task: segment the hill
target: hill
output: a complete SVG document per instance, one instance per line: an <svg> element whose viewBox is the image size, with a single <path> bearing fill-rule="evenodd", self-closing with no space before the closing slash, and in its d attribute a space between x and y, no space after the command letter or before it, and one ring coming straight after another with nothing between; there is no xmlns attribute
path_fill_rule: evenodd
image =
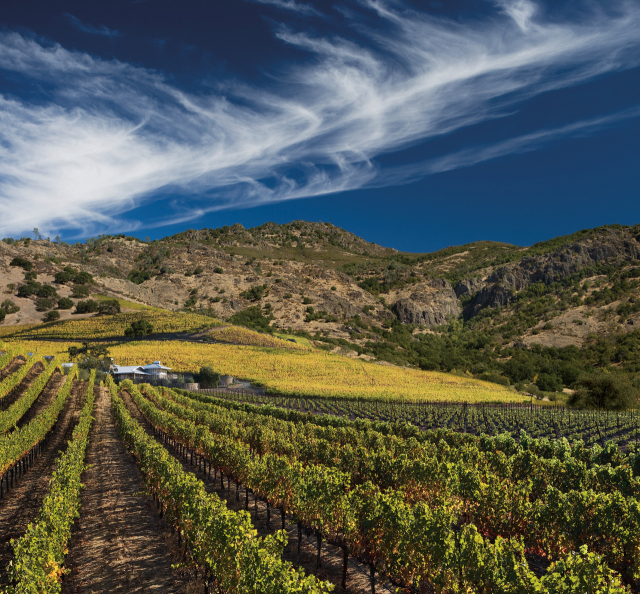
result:
<svg viewBox="0 0 640 594"><path fill-rule="evenodd" d="M426 370L456 370L494 381L533 382L548 390L571 386L579 375L596 367L634 379L640 370L640 226L615 225L581 231L526 247L483 241L417 255L373 244L329 223L294 222L283 225L268 223L248 230L238 224L217 229L190 230L151 243L122 235L100 237L72 245L41 240L4 240L0 245L0 286L19 311L9 305L3 327L41 322L37 294L27 296L23 284L48 285L75 304L81 297L78 285L95 295L127 299L126 313L145 306L227 321L263 332L282 332L304 338L317 347L365 359L375 359ZM69 309L59 311L62 320L82 318ZM90 282L76 282L84 272Z"/></svg>

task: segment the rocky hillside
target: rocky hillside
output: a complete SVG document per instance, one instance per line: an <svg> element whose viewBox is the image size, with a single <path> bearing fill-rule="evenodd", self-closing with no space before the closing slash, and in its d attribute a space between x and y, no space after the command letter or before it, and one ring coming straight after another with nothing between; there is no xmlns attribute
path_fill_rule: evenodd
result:
<svg viewBox="0 0 640 594"><path fill-rule="evenodd" d="M351 351L355 354L430 368L452 368L455 364L444 345L454 332L468 359L470 351L500 353L501 349L537 344L549 347L586 346L595 340L635 332L640 326L640 226L610 226L578 232L527 247L484 241L424 254L404 253L366 241L331 224L297 221L282 226L271 222L249 230L238 224L217 229L192 230L148 243L125 235L105 236L72 245L47 241L5 240L0 245L0 287L21 311L7 314L3 325L39 321L43 315L36 310L37 295L20 296L20 286L30 281L52 286L59 296L79 300L73 282L56 282L56 274L66 269L91 273L93 280L87 290L173 310L187 309L264 328L269 325L304 334L318 343ZM10 264L16 257L33 263L31 273ZM72 310L63 310L62 318L75 316Z"/></svg>

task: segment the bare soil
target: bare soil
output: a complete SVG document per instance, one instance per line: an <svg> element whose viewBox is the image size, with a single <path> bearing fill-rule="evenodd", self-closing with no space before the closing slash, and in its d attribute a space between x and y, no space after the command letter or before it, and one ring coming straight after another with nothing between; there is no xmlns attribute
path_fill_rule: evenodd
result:
<svg viewBox="0 0 640 594"><path fill-rule="evenodd" d="M306 574L312 574L335 585L334 593L363 594L372 594L368 566L353 558L349 557L346 589L341 587L343 567L343 553L341 549L326 542L321 543L321 565L317 566L317 538L313 535L306 536L303 530L300 542L300 555L298 555L298 527L285 513L285 528L288 535L289 543L282 557L296 566L303 568ZM185 472L193 472L205 485L207 492L215 493L226 502L228 508L237 511L247 508L251 515L253 524L261 537L270 534L282 528L282 514L277 508L270 508L270 528L267 528L267 506L265 502L257 500L249 491L249 504L246 503L247 491L243 484L229 483L227 476L221 486L220 475L210 476L198 465L192 465L190 456L182 457L177 448L171 444L161 443L181 463ZM150 436L156 438L148 423L127 392L121 393L130 413L147 431ZM384 580L379 580L376 575L375 594L394 592L394 588Z"/></svg>
<svg viewBox="0 0 640 594"><path fill-rule="evenodd" d="M20 427L30 422L48 407L52 402L59 390L66 382L67 377L56 371L52 375L49 379L45 387L38 397L24 416L23 416L18 423L19 428Z"/></svg>
<svg viewBox="0 0 640 594"><path fill-rule="evenodd" d="M70 543L66 564L70 571L63 584L63 594L133 593L144 592L197 594L204 591L202 582L187 572L173 570L171 565L179 562L179 552L171 536L170 526L160 518L151 498L145 494L144 481L135 461L118 436L107 389L97 388L95 420L91 430L86 460L88 467L83 476L84 487L81 503L81 514Z"/></svg>
<svg viewBox="0 0 640 594"><path fill-rule="evenodd" d="M61 413L45 452L38 457L31 468L18 478L12 489L4 494L4 498L0 502L0 584L8 585L8 576L4 570L13 558L13 550L10 541L21 537L25 532L29 523L34 520L49 489L49 482L54 471L56 458L66 449L68 441L77 422L85 387L85 383L77 382Z"/></svg>
<svg viewBox="0 0 640 594"><path fill-rule="evenodd" d="M4 380L4 379L18 370L18 368L25 364L25 360L21 358L16 357L3 368L0 372L0 381Z"/></svg>

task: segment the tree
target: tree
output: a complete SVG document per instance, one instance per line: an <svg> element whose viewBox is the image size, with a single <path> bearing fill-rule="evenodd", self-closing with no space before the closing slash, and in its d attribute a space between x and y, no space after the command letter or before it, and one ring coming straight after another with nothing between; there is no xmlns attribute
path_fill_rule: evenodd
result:
<svg viewBox="0 0 640 594"><path fill-rule="evenodd" d="M50 285L40 285L36 291L36 296L43 298L58 298L58 294L54 287Z"/></svg>
<svg viewBox="0 0 640 594"><path fill-rule="evenodd" d="M90 293L89 287L86 286L82 284L78 285L75 285L72 290L72 297L77 298L88 297Z"/></svg>
<svg viewBox="0 0 640 594"><path fill-rule="evenodd" d="M576 383L576 390L569 400L570 405L590 408L613 409L625 409L636 405L638 401L638 391L625 376L601 372L581 376Z"/></svg>
<svg viewBox="0 0 640 594"><path fill-rule="evenodd" d="M267 332L273 332L273 328L268 324L271 320L275 319L273 315L264 316L260 307L258 306L252 306L243 311L233 314L229 319L230 323L247 327L258 331Z"/></svg>
<svg viewBox="0 0 640 594"><path fill-rule="evenodd" d="M7 315L10 314L16 313L20 311L20 307L15 304L11 299L5 299L0 306L0 307Z"/></svg>
<svg viewBox="0 0 640 594"><path fill-rule="evenodd" d="M153 327L151 323L144 319L141 319L134 322L125 330L124 335L130 338L140 338L153 332Z"/></svg>
<svg viewBox="0 0 640 594"><path fill-rule="evenodd" d="M75 313L79 314L94 313L98 311L99 306L98 302L94 300L89 299L85 301L79 301L76 305L76 309Z"/></svg>
<svg viewBox="0 0 640 594"><path fill-rule="evenodd" d="M53 311L48 311L43 318L44 323L45 322L50 322L55 321L60 319L60 314L58 311L52 310Z"/></svg>
<svg viewBox="0 0 640 594"><path fill-rule="evenodd" d="M45 311L50 310L54 307L55 303L52 299L46 298L37 298L35 306L37 312Z"/></svg>
<svg viewBox="0 0 640 594"><path fill-rule="evenodd" d="M33 263L23 258L15 256L10 262L10 266L17 266L22 268L26 271L31 271L33 268Z"/></svg>
<svg viewBox="0 0 640 594"><path fill-rule="evenodd" d="M199 373L194 374L194 380L199 383L201 388L217 388L220 377L220 374L214 371L213 367L207 366L202 366Z"/></svg>
<svg viewBox="0 0 640 594"><path fill-rule="evenodd" d="M54 278L54 282L58 284L64 284L70 281L71 281L72 277L71 273L67 271L60 271L55 274Z"/></svg>
<svg viewBox="0 0 640 594"><path fill-rule="evenodd" d="M544 373L540 373L537 378L536 384L540 390L550 392L555 392L562 391L563 385L562 379L558 376L554 374Z"/></svg>
<svg viewBox="0 0 640 594"><path fill-rule="evenodd" d="M39 230L37 227L33 229L34 237L36 240L41 239L41 236L39 232Z"/></svg>
<svg viewBox="0 0 640 594"><path fill-rule="evenodd" d="M113 362L110 356L108 346L98 343L93 343L83 342L81 347L69 347L68 352L70 360L78 360L78 368L87 370L92 369L96 370L96 377L101 380L105 379L107 374Z"/></svg>
<svg viewBox="0 0 640 594"><path fill-rule="evenodd" d="M116 299L107 299L109 300L100 301L98 311L100 314L107 315L113 315L121 313L121 309L119 301Z"/></svg>
<svg viewBox="0 0 640 594"><path fill-rule="evenodd" d="M74 304L74 303L71 299L64 297L59 299L57 303L58 305L58 309L63 310L67 310L72 308Z"/></svg>

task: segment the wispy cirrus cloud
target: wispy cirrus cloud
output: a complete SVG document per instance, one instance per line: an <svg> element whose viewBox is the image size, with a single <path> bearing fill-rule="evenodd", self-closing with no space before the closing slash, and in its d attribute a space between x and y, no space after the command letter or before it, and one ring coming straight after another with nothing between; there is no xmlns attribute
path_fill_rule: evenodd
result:
<svg viewBox="0 0 640 594"><path fill-rule="evenodd" d="M196 218L214 210L253 206L367 187L403 183L427 175L538 147L554 140L614 124L633 112L538 131L436 157L427 162L389 170L377 166L375 158L513 111L526 98L640 64L640 5L621 1L606 12L583 12L579 20L544 20L531 1L501 2L495 13L483 20L454 21L370 0L362 6L385 25L369 30L358 23L358 34L351 39L320 37L282 27L275 32L283 42L309 52L309 62L292 66L287 75L261 88L228 80L219 94L186 93L161 73L117 61L107 61L16 33L0 33L0 69L47 88L46 101L0 96L0 233L16 234L36 226L52 235L64 228L85 232L105 232L137 225L121 217L130 210L146 204L145 227ZM153 202L176 194L185 199L169 203L156 215Z"/></svg>
<svg viewBox="0 0 640 594"><path fill-rule="evenodd" d="M103 25L96 27L90 24L83 22L72 14L66 13L64 15L74 28L89 34L104 36L112 38L121 36L121 32L109 28Z"/></svg>
<svg viewBox="0 0 640 594"><path fill-rule="evenodd" d="M274 6L278 8L295 12L300 14L318 16L323 14L310 4L301 3L294 0L247 0L249 1L261 4L266 4Z"/></svg>

